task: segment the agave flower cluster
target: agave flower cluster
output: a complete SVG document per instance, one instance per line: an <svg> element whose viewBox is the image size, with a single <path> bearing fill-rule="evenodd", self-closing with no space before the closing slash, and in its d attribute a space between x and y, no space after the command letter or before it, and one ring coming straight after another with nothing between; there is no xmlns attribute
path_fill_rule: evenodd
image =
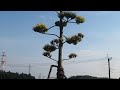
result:
<svg viewBox="0 0 120 90"><path fill-rule="evenodd" d="M78 24L83 23L85 20L85 18L81 16L77 16L76 13L74 13L69 11L65 11L61 13L58 13L58 17L61 18L63 18L67 23L70 19L71 20L75 19L75 22ZM66 21L66 19L67 19L67 20Z"/></svg>
<svg viewBox="0 0 120 90"><path fill-rule="evenodd" d="M40 24L35 25L33 28L33 29L35 32L44 33L48 31L48 29L45 25L40 23Z"/></svg>
<svg viewBox="0 0 120 90"><path fill-rule="evenodd" d="M78 35L75 35L66 39L66 41L68 44L72 44L75 45L79 42L81 41L84 36L82 33L78 33Z"/></svg>
<svg viewBox="0 0 120 90"><path fill-rule="evenodd" d="M71 53L69 56L70 60L72 58L74 58L78 56L74 53Z"/></svg>
<svg viewBox="0 0 120 90"><path fill-rule="evenodd" d="M84 17L80 16L77 16L75 19L76 23L79 24L84 22L85 21Z"/></svg>
<svg viewBox="0 0 120 90"><path fill-rule="evenodd" d="M53 55L49 54L57 49L55 45L46 44L46 45L42 48L46 51L42 54L47 57L51 57Z"/></svg>

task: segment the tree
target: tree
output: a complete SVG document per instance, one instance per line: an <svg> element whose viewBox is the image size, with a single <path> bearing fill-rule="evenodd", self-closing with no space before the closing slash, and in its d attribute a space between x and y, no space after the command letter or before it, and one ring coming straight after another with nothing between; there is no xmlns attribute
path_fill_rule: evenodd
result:
<svg viewBox="0 0 120 90"><path fill-rule="evenodd" d="M48 27L44 24L40 23L34 26L33 29L36 32L40 32L38 33L49 35L53 35L57 37L57 38L51 41L50 44L47 44L42 48L46 51L42 54L45 56L51 59L52 60L56 61L58 65L57 70L57 79L64 79L65 77L64 70L62 65L62 61L71 59L76 57L78 55L74 53L71 53L68 57L68 59L62 59L62 50L64 43L72 44L75 45L79 42L81 41L84 36L82 33L77 33L79 34L69 37L67 37L63 35L63 31L64 27L66 27L68 23L75 23L79 25L80 24L84 22L85 21L84 17L76 15L77 14L69 11L56 11L57 15L58 15L59 21L56 21L55 24L56 25L54 25L49 28L46 28ZM60 31L59 34L60 34L59 36L55 34L47 33L49 29L50 31L50 29L54 27L59 27ZM51 53L56 50L57 48L58 50L58 60L52 58L52 57Z"/></svg>
<svg viewBox="0 0 120 90"><path fill-rule="evenodd" d="M20 74L16 72L16 73L11 72L9 71L10 72L0 71L0 79L35 79L35 77L28 74L23 74L25 73Z"/></svg>

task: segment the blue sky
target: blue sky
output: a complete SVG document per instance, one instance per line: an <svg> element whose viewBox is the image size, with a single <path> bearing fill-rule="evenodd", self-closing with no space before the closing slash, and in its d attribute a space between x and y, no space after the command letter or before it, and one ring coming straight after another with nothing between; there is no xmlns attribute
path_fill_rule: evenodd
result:
<svg viewBox="0 0 120 90"><path fill-rule="evenodd" d="M58 19L55 12L53 11L0 11L0 53L2 54L3 50L4 52L5 50L7 57L6 56L7 64L24 64L26 65L36 63L49 63L45 65L45 66L41 64L40 65L32 68L31 73L37 77L40 73L46 76L47 76L48 70L51 63L55 64L53 63L55 62L51 61L42 55L43 51L42 47L50 41L55 38L54 36L50 36L44 35L37 33L32 30L33 26L39 23L44 23L49 27L53 25L56 20L58 20ZM78 33L79 32L83 33L85 36L82 41L77 46L65 44L63 50L63 58L67 58L67 55L72 52L76 52L79 56L75 59L71 60L71 62L74 61L78 62L81 60L97 58L101 58L106 57L107 52L110 56L119 58L120 48L119 46L120 42L120 12L118 11L73 11L80 15L85 17L85 23L79 25L75 24L69 24L64 30L64 34L67 36L71 36ZM96 76L108 76L107 67L107 60L103 61L95 62L91 63L75 64L69 64L64 66L66 71L67 76L69 76L79 74L88 74ZM7 67L6 66L7 70L22 72L27 72L28 68L19 69L11 67ZM118 69L120 64L118 61L113 58L113 68ZM59 29L56 27L55 27L48 32L51 33L59 34ZM53 57L57 59L58 53L57 55L57 51L53 52ZM117 73L112 73L113 78L114 77L119 77L119 72ZM55 71L53 74L55 75ZM64 62L67 63L67 61Z"/></svg>

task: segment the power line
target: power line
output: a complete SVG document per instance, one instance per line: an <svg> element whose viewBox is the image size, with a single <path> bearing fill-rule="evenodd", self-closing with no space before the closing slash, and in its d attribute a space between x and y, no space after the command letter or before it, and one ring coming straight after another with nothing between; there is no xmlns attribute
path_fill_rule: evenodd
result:
<svg viewBox="0 0 120 90"><path fill-rule="evenodd" d="M120 58L116 57L112 57L113 60L114 58L114 61L120 61Z"/></svg>
<svg viewBox="0 0 120 90"><path fill-rule="evenodd" d="M96 62L96 61L101 61L106 59L106 57L105 58L99 58L99 59L88 59L88 60L82 60L83 61L75 62L75 61L72 61L72 63L69 63L69 64L78 64L78 63L89 63L89 62ZM67 63L68 64L68 63Z"/></svg>
<svg viewBox="0 0 120 90"><path fill-rule="evenodd" d="M75 64L80 63L85 63L92 62L101 61L106 59L106 57L102 58L94 59L88 59L82 60L78 62L76 61L69 62L69 60L67 63L63 63L66 64L71 63L72 64L77 63ZM33 63L29 64L30 69L31 67L40 66L44 66L54 64L52 63ZM6 64L6 66L15 67L28 67L28 64Z"/></svg>
<svg viewBox="0 0 120 90"><path fill-rule="evenodd" d="M18 65L12 64L8 64L5 66L12 67L29 67L26 65L22 65L16 64Z"/></svg>

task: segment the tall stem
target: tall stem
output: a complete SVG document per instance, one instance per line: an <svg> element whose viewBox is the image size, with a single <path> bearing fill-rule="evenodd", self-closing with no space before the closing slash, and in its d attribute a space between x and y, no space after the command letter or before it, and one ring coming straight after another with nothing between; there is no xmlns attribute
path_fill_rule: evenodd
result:
<svg viewBox="0 0 120 90"><path fill-rule="evenodd" d="M62 18L60 18L60 39L59 46L58 59L58 68L57 75L57 79L63 79L64 75L63 67L62 66L62 53L63 43L63 39L62 41L63 37L63 29L62 22ZM62 13L62 11L59 12Z"/></svg>

